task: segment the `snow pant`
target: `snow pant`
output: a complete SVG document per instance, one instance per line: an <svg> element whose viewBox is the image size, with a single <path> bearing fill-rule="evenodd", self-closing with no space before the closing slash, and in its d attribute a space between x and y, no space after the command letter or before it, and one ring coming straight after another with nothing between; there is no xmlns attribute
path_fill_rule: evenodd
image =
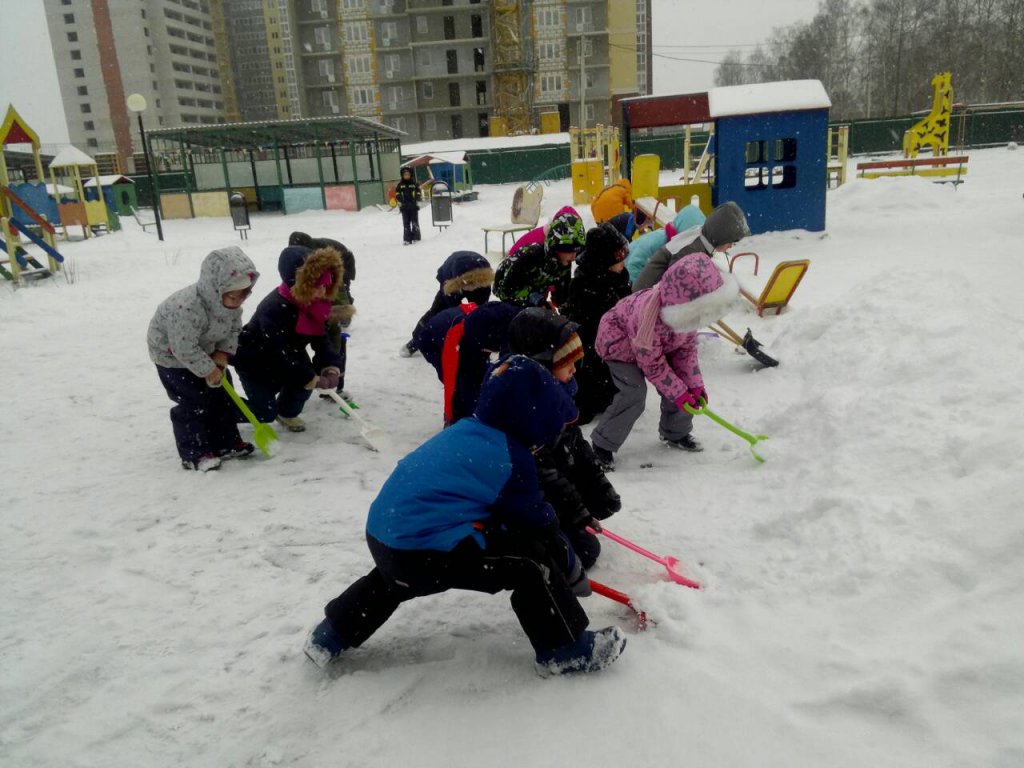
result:
<svg viewBox="0 0 1024 768"><path fill-rule="evenodd" d="M327 341L332 350L337 353L341 362L339 366L341 374L339 379L339 383L336 389L339 393L344 389L344 385L347 359L347 335L340 323L329 323L326 326L326 335Z"/></svg>
<svg viewBox="0 0 1024 768"><path fill-rule="evenodd" d="M617 451L628 437L633 426L645 409L647 387L645 378L640 368L635 364L616 361L607 361L610 372L618 391L591 434L593 445L613 453ZM673 441L681 439L692 431L692 415L678 408L673 402L661 396L661 414L659 424L659 434L666 440Z"/></svg>
<svg viewBox="0 0 1024 768"><path fill-rule="evenodd" d="M403 239L405 243L409 243L421 240L418 218L419 211L418 207L413 206L400 208L403 224Z"/></svg>
<svg viewBox="0 0 1024 768"><path fill-rule="evenodd" d="M490 593L511 590L511 606L536 652L546 652L574 643L590 621L558 568L548 562L543 552L527 541L514 538L497 548L482 550L472 537L468 537L449 552L426 550L397 550L367 535L369 549L376 566L325 607L325 615L337 635L347 647L358 647L386 622L402 602L418 597L459 589Z"/></svg>
<svg viewBox="0 0 1024 768"><path fill-rule="evenodd" d="M576 380L578 389L574 398L579 414L578 424L583 425L590 423L595 417L604 412L614 397L617 391L607 365L592 348L585 348L584 359L577 364Z"/></svg>
<svg viewBox="0 0 1024 768"><path fill-rule="evenodd" d="M242 371L237 371L245 391L249 407L257 419L263 423L271 423L278 416L293 418L301 413L306 402L313 391L291 385L281 385L264 380ZM245 420L243 415L239 420Z"/></svg>
<svg viewBox="0 0 1024 768"><path fill-rule="evenodd" d="M156 365L158 375L170 399L178 404L170 409L170 417L179 454L182 460L195 461L206 454L216 454L230 449L241 440L237 425L237 409L222 388L208 386L205 380L185 368L172 368Z"/></svg>
<svg viewBox="0 0 1024 768"><path fill-rule="evenodd" d="M598 536L590 533L582 526L563 530L584 570L590 570L596 562L601 552L601 545Z"/></svg>
<svg viewBox="0 0 1024 768"><path fill-rule="evenodd" d="M462 300L452 298L444 294L442 290L437 290L431 306L420 318L415 326L407 346L412 351L417 351L419 348L418 339L419 335L433 317L444 310L458 305Z"/></svg>

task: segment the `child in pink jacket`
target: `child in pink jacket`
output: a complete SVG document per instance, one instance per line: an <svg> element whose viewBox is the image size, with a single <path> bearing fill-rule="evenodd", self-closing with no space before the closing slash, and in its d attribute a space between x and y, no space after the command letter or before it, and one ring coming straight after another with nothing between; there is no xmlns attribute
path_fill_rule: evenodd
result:
<svg viewBox="0 0 1024 768"><path fill-rule="evenodd" d="M705 253L699 252L682 257L666 271L661 281L654 286L625 297L603 316L599 325L595 349L608 365L618 391L592 434L594 452L606 470L614 468L614 454L626 440L634 424L645 409L646 382L650 382L661 396L660 438L669 446L686 451L701 451L701 446L691 437L692 417L683 408L684 403L696 408L707 396L697 357L697 329L726 315L738 298L738 287L733 276L721 273Z"/></svg>

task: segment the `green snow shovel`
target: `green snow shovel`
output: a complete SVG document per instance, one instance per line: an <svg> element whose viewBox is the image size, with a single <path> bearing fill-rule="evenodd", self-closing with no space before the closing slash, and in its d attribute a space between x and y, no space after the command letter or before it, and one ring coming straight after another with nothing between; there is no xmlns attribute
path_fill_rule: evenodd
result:
<svg viewBox="0 0 1024 768"><path fill-rule="evenodd" d="M277 432L270 425L259 422L244 401L237 393L225 374L221 380L221 385L242 413L254 428L254 442L264 455L270 456L269 446L270 442L278 440Z"/></svg>
<svg viewBox="0 0 1024 768"><path fill-rule="evenodd" d="M768 439L768 436L762 435L752 435L740 429L726 421L712 411L707 406L706 401L702 397L700 409L694 409L689 404L684 404L685 410L692 415L705 415L728 430L747 441L750 445L750 452L758 462L762 463L766 460L754 450L754 446L757 442Z"/></svg>

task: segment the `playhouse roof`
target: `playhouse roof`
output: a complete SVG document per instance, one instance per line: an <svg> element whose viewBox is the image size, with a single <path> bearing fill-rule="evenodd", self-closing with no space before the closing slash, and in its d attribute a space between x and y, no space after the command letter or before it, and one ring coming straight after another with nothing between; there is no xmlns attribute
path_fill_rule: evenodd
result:
<svg viewBox="0 0 1024 768"><path fill-rule="evenodd" d="M721 87L708 90L709 113L712 118L758 114L827 109L831 107L831 102L820 80L797 80Z"/></svg>
<svg viewBox="0 0 1024 768"><path fill-rule="evenodd" d="M17 144L30 144L36 149L40 148L38 136L17 112L13 105L9 105L3 122L0 126L0 145Z"/></svg>
<svg viewBox="0 0 1024 768"><path fill-rule="evenodd" d="M440 152L420 155L402 164L413 168L427 165L447 164L460 165L464 165L468 162L466 152L462 151L456 152Z"/></svg>
<svg viewBox="0 0 1024 768"><path fill-rule="evenodd" d="M60 150L48 166L51 169L79 166L92 166L96 165L96 161L84 152L71 145L67 145Z"/></svg>
<svg viewBox="0 0 1024 768"><path fill-rule="evenodd" d="M117 174L110 175L101 175L98 177L92 177L82 185L87 188L95 187L98 179L100 187L106 187L115 184L134 184L134 181L123 175Z"/></svg>

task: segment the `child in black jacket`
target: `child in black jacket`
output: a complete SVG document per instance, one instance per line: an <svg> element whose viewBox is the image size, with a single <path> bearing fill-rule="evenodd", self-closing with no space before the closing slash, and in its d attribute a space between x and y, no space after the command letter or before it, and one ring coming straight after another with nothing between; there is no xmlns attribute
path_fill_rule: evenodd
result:
<svg viewBox="0 0 1024 768"><path fill-rule="evenodd" d="M605 223L588 231L584 251L576 258L577 268L570 284L568 302L562 309L563 313L579 325L578 331L585 353L577 369L576 379L578 390L575 400L580 412L579 424L587 424L606 409L617 392L607 365L596 353L594 346L601 317L621 299L631 293L629 275L624 268L629 246L627 239L609 222Z"/></svg>
<svg viewBox="0 0 1024 768"><path fill-rule="evenodd" d="M332 247L314 251L298 246L289 246L281 252L278 268L283 282L261 301L252 317L242 330L237 351L232 359L245 390L252 411L261 422L277 420L293 432L304 431L305 425L299 415L314 388L334 389L340 378L341 358L327 341L326 323L331 311L331 301L342 285L343 269L340 255ZM314 353L311 360L306 350L310 346Z"/></svg>
<svg viewBox="0 0 1024 768"><path fill-rule="evenodd" d="M419 202L422 198L420 186L415 179L412 169L408 167L402 167L400 173L401 179L395 188L395 198L402 216L403 226L403 244L408 245L421 239L420 230L418 220Z"/></svg>

